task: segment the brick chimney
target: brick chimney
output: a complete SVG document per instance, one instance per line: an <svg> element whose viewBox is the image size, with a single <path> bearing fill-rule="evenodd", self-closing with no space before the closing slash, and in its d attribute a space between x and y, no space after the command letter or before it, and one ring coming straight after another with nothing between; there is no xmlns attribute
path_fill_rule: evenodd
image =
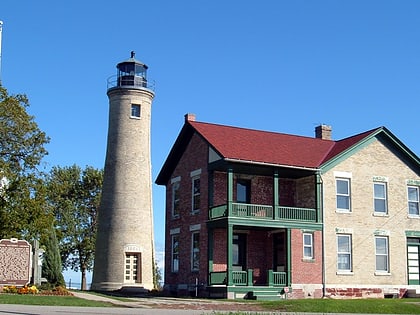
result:
<svg viewBox="0 0 420 315"><path fill-rule="evenodd" d="M190 121L195 121L196 119L196 118L195 114L191 113L186 113L184 117L185 117L185 122Z"/></svg>
<svg viewBox="0 0 420 315"><path fill-rule="evenodd" d="M332 127L327 125L321 124L315 128L315 137L321 139L327 140L331 140L332 128Z"/></svg>

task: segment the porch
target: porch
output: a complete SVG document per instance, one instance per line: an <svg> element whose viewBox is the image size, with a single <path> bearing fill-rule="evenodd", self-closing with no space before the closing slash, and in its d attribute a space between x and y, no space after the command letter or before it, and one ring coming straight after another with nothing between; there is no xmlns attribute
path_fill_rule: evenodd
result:
<svg viewBox="0 0 420 315"><path fill-rule="evenodd" d="M287 298L287 292L289 292L289 286L287 285L288 279L288 274L285 272L276 272L272 270L267 270L267 281L266 285L254 285L253 274L253 269L249 269L246 271L232 271L210 272L209 277L209 292L211 296L216 297L217 293L221 297L237 299L237 298L241 298L261 300L274 300ZM231 278L233 283L229 287L227 284L229 278Z"/></svg>
<svg viewBox="0 0 420 315"><path fill-rule="evenodd" d="M230 207L226 204L221 205L210 208L209 213L209 219L211 220L228 217L239 218L255 219L259 220L263 219L268 220L285 220L307 222L317 222L317 210L313 208L290 207L282 206L261 205L255 204L238 203L232 202Z"/></svg>

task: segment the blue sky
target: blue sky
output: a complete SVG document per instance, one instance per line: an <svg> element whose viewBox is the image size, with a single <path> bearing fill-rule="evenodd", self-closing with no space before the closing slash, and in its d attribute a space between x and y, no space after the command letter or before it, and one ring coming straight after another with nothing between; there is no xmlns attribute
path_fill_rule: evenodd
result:
<svg viewBox="0 0 420 315"><path fill-rule="evenodd" d="M10 93L25 93L31 102L29 110L42 130L51 138L44 167L77 165L104 168L108 117L107 78L116 73L116 64L130 57L130 50L136 51L136 58L149 65L149 78L157 82L152 112L152 172L154 181L183 123L185 113L196 113L196 120L314 137L314 126L323 123L333 126L332 137L336 140L384 125L416 154L420 155L420 1L298 0L249 0L107 1L2 0L0 4L0 19L4 22L2 36L1 80ZM164 188L155 185L153 190L156 249L163 251L164 231ZM66 272L65 279L79 282L78 277Z"/></svg>

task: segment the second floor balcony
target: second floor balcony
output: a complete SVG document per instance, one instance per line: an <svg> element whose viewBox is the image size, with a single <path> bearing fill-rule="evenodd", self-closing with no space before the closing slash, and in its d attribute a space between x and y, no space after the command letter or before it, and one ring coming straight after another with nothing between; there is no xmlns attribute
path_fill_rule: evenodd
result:
<svg viewBox="0 0 420 315"><path fill-rule="evenodd" d="M232 217L237 218L243 218L261 220L285 220L305 222L319 222L319 220L316 209L312 208L304 208L294 207L278 206L274 207L270 205L247 204L245 203L231 203L230 207L226 204L221 205L210 208L209 213L209 219L212 220L220 218Z"/></svg>

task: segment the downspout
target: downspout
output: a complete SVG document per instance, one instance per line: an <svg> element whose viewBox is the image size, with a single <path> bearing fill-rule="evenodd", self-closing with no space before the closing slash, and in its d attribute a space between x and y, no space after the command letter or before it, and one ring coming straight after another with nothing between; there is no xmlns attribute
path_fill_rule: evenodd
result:
<svg viewBox="0 0 420 315"><path fill-rule="evenodd" d="M322 220L322 273L322 287L323 297L326 297L326 275L325 254L325 232L324 221L325 223L323 204L323 196L324 198L323 191L323 185L322 178L320 172L317 172L316 176L317 182L317 199L318 217L318 221L320 217Z"/></svg>

